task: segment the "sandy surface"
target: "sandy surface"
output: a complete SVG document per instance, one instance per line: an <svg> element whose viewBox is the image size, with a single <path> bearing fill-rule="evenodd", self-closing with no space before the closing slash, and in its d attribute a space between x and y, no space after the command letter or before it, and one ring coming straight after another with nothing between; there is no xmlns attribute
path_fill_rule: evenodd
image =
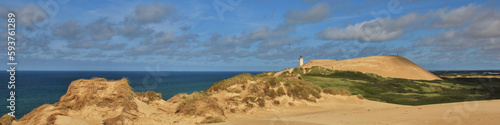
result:
<svg viewBox="0 0 500 125"><path fill-rule="evenodd" d="M268 109L264 111L255 112L251 114L228 114L228 122L218 124L220 125L244 125L267 124L275 125L286 124L299 124L310 125L333 124L437 124L500 124L500 100L484 101L478 101L451 103L430 105L418 106L410 106L398 105L358 99L353 96L349 97L343 96L327 96L318 103L314 103L286 108L282 108Z"/></svg>
<svg viewBox="0 0 500 125"><path fill-rule="evenodd" d="M208 103L194 102L202 107L197 107L197 111L202 111L207 115L203 116L188 115L176 113L183 96L188 94L179 94L177 99L161 100L146 101L132 91L126 79L109 81L102 78L74 80L68 88L68 92L62 96L60 101L55 104L48 104L40 106L19 120L12 123L14 125L59 124L63 125L70 124L101 124L105 123L120 124L134 124L155 125L174 124L178 125L197 124L203 121L206 116L212 116L223 117L227 122L219 124L239 125L272 124L272 125L291 124L317 125L324 124L500 124L500 100L464 102L419 106L409 106L392 104L360 99L356 96L338 96L322 93L322 97L314 102L303 100L297 100L287 96L280 96L272 100L279 100L280 104L274 104L270 101L265 102L267 106L263 107L248 108L244 105L234 105L226 100L235 95L226 91L217 93L209 97L217 99L219 104L207 107ZM259 83L251 81L246 85ZM239 94L245 94L249 89L245 91ZM238 109L233 112L228 109ZM222 110L222 114L216 114ZM243 110L238 110L241 106Z"/></svg>
<svg viewBox="0 0 500 125"><path fill-rule="evenodd" d="M341 70L358 71L366 73L374 73L384 77L401 78L419 80L432 80L441 79L433 74L414 63L404 57L391 55L384 56L376 56L360 58L343 60L336 61L334 60L322 59L316 60L312 60L300 67L307 68L314 66L321 66L326 68L330 68L336 70Z"/></svg>

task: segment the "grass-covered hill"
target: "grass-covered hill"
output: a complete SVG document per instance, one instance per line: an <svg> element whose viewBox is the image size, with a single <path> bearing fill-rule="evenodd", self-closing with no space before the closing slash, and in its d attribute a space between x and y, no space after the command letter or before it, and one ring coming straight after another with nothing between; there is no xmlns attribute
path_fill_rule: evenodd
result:
<svg viewBox="0 0 500 125"><path fill-rule="evenodd" d="M496 99L500 98L499 89L500 91L500 79L466 78L447 79L430 81L422 80L412 80L396 78L386 78L375 74L352 71L337 71L317 66L314 66L310 68L294 68L293 73L287 72L284 73L280 76L284 76L288 74L296 74L300 75L300 79L319 86L324 89L331 88L347 91L354 95L359 94L363 95L366 99L397 104L412 105L419 105L441 103L478 100L492 99Z"/></svg>

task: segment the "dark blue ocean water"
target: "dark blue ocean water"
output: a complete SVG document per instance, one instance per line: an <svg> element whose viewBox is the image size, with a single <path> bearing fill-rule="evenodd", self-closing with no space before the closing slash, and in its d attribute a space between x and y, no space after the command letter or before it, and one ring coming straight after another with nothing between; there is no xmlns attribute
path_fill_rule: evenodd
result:
<svg viewBox="0 0 500 125"><path fill-rule="evenodd" d="M195 91L201 91L206 89L216 82L221 80L226 79L245 72L194 72L172 71L159 72L137 71L17 71L16 74L15 92L16 104L16 110L15 114L17 119L19 119L26 114L30 112L34 109L44 104L53 104L59 101L60 97L65 94L70 83L75 80L84 78L85 79L89 79L93 77L100 77L108 79L118 80L124 77L128 78L131 86L135 92L153 91L162 93L163 99L167 100L174 95L180 93L191 93ZM3 82L0 86L0 97L3 101L0 106L2 115L11 111L7 108L9 102L5 100L10 97L9 93L10 91L7 87L9 80L9 76L8 72L0 72L0 78ZM246 73L257 74L262 72L248 72Z"/></svg>

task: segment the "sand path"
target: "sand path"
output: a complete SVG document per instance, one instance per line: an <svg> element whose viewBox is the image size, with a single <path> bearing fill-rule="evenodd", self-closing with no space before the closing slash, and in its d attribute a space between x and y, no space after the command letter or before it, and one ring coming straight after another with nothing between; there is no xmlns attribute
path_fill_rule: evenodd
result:
<svg viewBox="0 0 500 125"><path fill-rule="evenodd" d="M264 111L255 112L251 114L228 114L228 121L219 125L244 125L267 124L273 125L290 124L318 125L327 124L416 124L493 124L500 124L500 100L463 102L440 104L417 106L412 106L398 105L358 99L354 96L350 97L340 96L330 96L315 104L301 105L287 108L273 109L268 109Z"/></svg>

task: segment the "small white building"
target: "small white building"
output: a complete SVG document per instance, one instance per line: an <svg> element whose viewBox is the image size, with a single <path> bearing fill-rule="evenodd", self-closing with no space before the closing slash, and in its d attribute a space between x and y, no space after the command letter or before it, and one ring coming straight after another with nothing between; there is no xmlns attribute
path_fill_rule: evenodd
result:
<svg viewBox="0 0 500 125"><path fill-rule="evenodd" d="M300 55L299 60L299 67L303 65L303 60L302 55Z"/></svg>

